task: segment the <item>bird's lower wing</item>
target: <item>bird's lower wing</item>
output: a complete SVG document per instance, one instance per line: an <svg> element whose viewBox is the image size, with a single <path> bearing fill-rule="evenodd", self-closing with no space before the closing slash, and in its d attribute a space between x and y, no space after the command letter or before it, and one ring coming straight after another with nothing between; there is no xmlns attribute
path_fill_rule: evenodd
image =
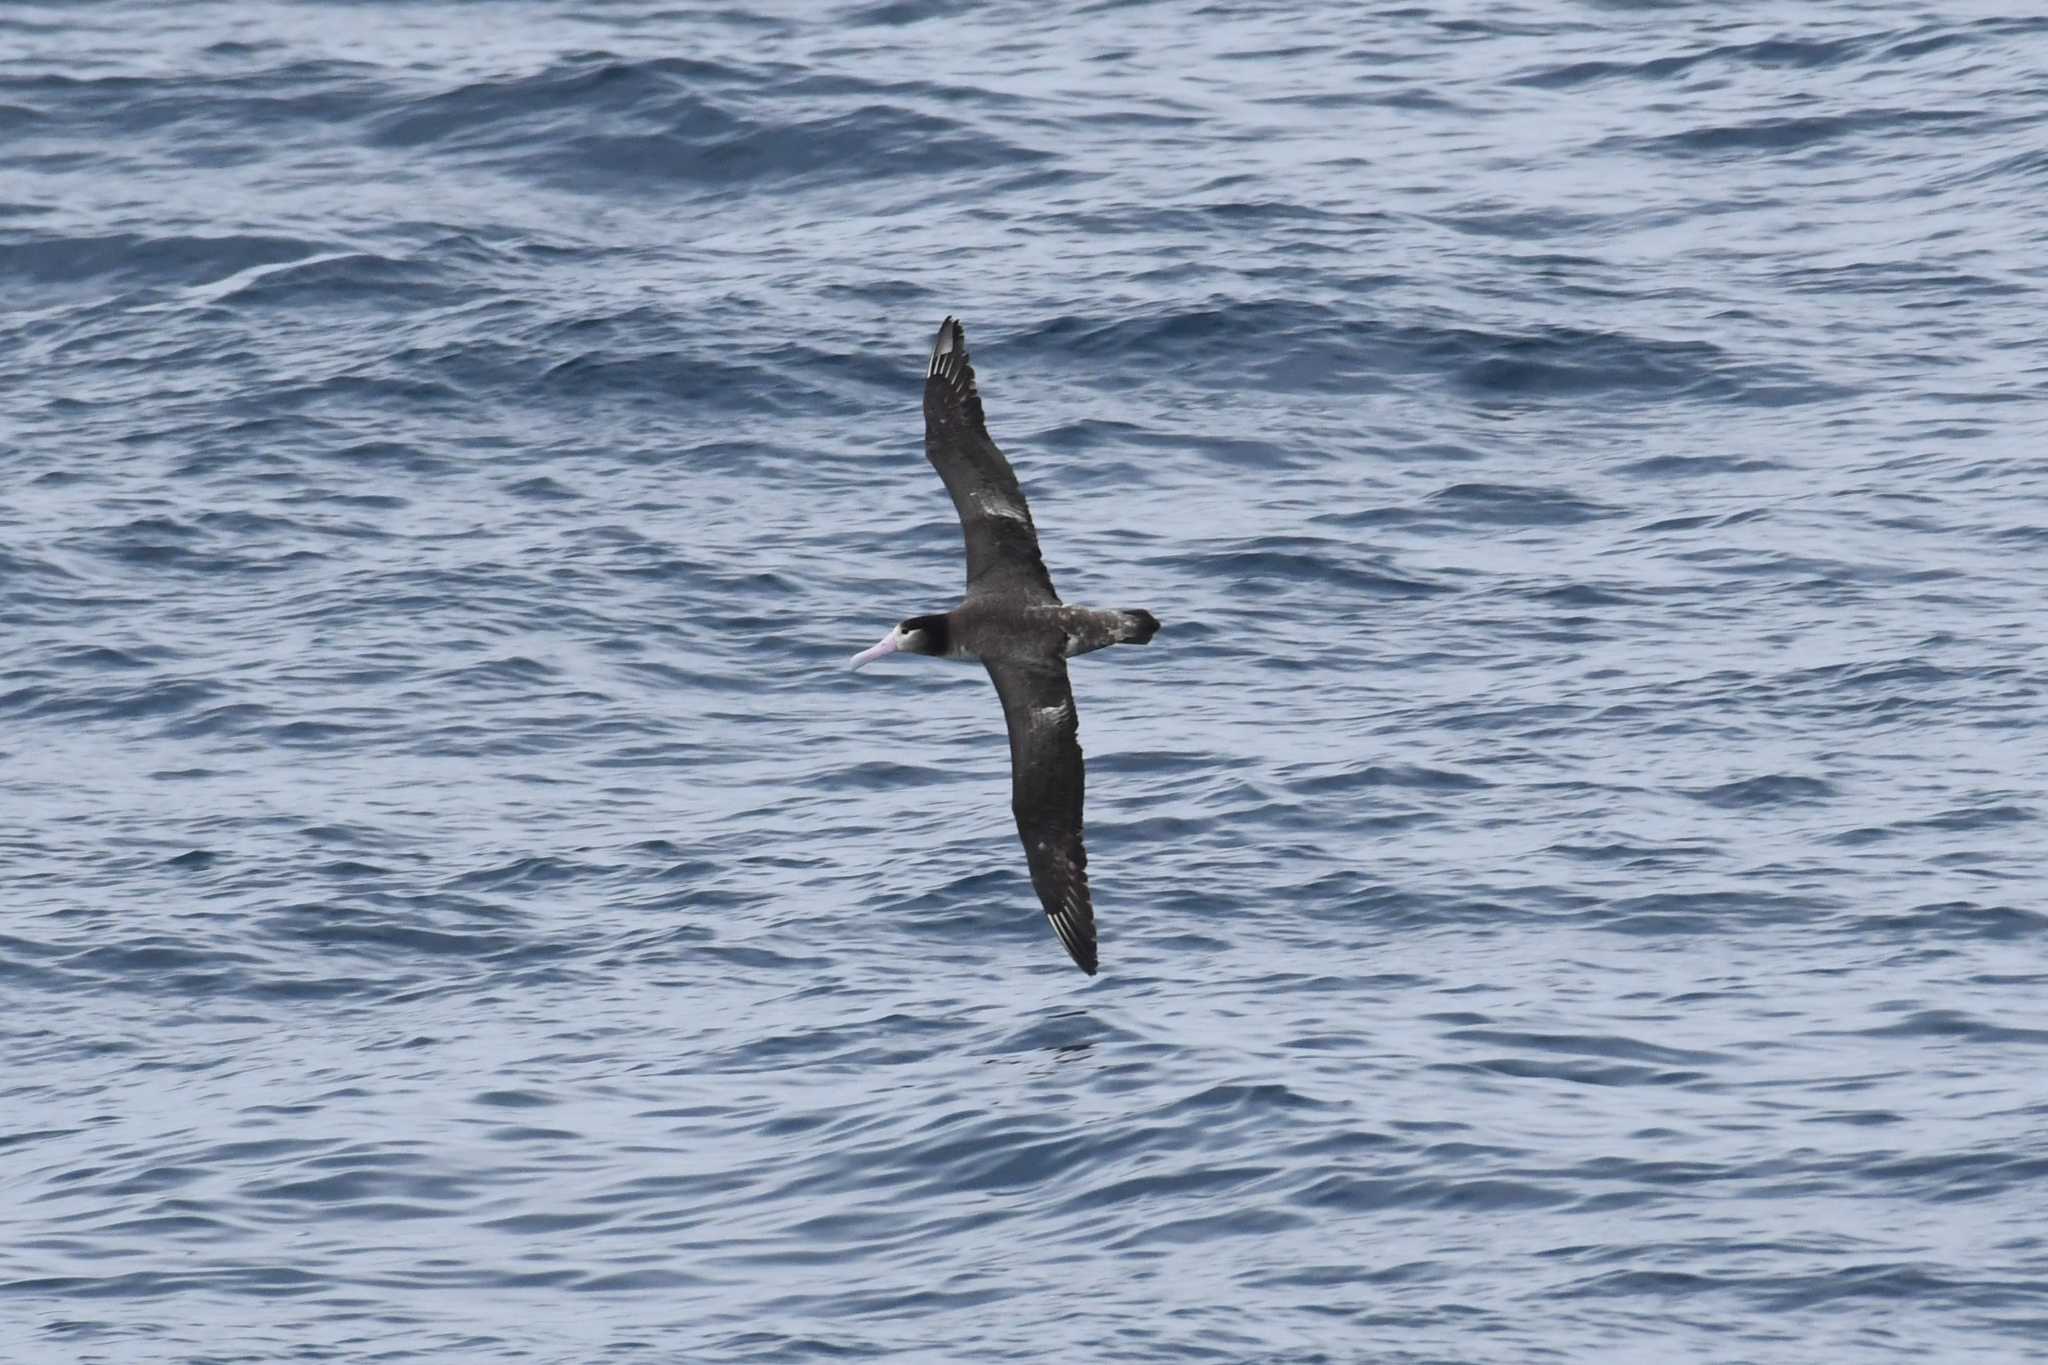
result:
<svg viewBox="0 0 2048 1365"><path fill-rule="evenodd" d="M1087 861L1083 835L1084 763L1078 740L1078 718L1064 662L1026 663L994 659L985 663L1003 703L1010 738L1013 775L1013 808L1035 890L1058 936L1077 964L1092 976L1098 968L1096 929L1086 871Z"/></svg>

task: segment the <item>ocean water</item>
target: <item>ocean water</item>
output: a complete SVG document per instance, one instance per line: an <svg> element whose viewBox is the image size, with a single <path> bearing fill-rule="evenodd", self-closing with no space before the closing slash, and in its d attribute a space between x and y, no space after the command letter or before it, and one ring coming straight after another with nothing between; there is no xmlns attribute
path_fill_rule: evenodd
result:
<svg viewBox="0 0 2048 1365"><path fill-rule="evenodd" d="M2048 218L2048 21L2012 4L1449 3L418 3L10 4L0 24L0 1358L10 1362L520 1361L1994 1362L2048 1359ZM962 583L957 524L920 447L925 350L946 313L964 317L993 431L1013 456L1067 600L1156 611L1159 639L1076 662L1102 975L1074 971L1035 905L1011 822L1001 713L980 669L920 659L842 666L898 618L951 605Z"/></svg>

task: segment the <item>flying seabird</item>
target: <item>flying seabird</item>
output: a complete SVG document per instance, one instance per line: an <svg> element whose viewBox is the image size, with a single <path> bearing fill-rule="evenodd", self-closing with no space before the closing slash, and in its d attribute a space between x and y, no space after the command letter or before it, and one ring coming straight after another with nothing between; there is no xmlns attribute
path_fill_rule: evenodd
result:
<svg viewBox="0 0 2048 1365"><path fill-rule="evenodd" d="M1084 973L1097 973L1097 942L1083 843L1084 769L1076 710L1065 659L1115 644L1145 644L1160 630L1158 619L1145 610L1096 610L1062 605L1041 556L1035 526L1014 471L987 431L961 324L951 316L942 321L930 359L924 397L927 457L945 483L961 522L966 552L967 592L951 612L907 618L849 663L853 669L893 652L982 660L1004 708L1011 749L1014 812L1035 889L1060 940Z"/></svg>

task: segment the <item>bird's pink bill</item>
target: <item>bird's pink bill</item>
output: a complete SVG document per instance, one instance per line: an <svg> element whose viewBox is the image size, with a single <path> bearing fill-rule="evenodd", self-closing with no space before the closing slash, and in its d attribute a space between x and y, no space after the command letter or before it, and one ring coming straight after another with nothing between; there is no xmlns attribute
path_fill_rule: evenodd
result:
<svg viewBox="0 0 2048 1365"><path fill-rule="evenodd" d="M857 669L886 655L897 651L899 644L898 631L892 628L878 643L852 657L847 666L851 669Z"/></svg>

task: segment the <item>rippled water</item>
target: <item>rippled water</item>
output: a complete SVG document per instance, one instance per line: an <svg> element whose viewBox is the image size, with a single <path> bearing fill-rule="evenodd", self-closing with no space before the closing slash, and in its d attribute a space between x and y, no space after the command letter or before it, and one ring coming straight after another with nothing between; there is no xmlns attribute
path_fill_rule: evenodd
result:
<svg viewBox="0 0 2048 1365"><path fill-rule="evenodd" d="M2048 1342L2047 852L2048 362L2043 361L2048 22L1996 5L885 5L708 9L621 4L13 6L0 15L0 893L0 1358L22 1361L516 1360L1695 1361L2020 1360ZM1015 459L1067 600L1156 610L1160 639L1076 663L1103 975L1076 973L1036 909L1010 820L1001 713L980 669L904 659L848 676L845 655L960 590L958 528L919 446L925 347L943 313L966 318L993 430Z"/></svg>

